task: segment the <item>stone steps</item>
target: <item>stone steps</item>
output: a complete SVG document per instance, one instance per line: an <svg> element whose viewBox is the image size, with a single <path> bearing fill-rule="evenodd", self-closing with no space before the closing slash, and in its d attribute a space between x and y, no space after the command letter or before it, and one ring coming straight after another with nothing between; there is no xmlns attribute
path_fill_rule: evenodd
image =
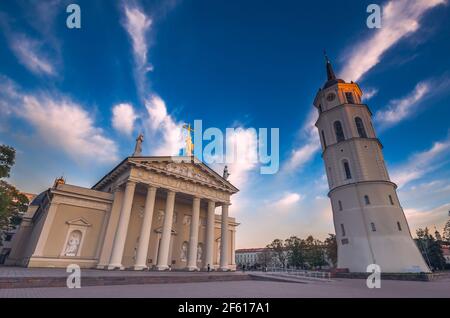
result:
<svg viewBox="0 0 450 318"><path fill-rule="evenodd" d="M230 281L236 281L251 280L252 278L248 275L229 275L225 274L221 275L211 275L207 274L203 275L173 275L165 274L163 275L135 276L123 274L122 275L106 276L91 276L81 277L81 286L95 286L114 285L149 284L191 283L196 282ZM27 288L50 287L65 287L66 283L67 277L60 276L58 277L0 277L0 289L13 288Z"/></svg>

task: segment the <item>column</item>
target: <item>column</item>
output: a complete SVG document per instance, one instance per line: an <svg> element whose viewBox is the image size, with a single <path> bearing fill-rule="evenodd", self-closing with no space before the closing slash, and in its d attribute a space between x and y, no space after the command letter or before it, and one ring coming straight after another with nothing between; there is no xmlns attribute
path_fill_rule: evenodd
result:
<svg viewBox="0 0 450 318"><path fill-rule="evenodd" d="M206 242L205 261L204 268L207 269L209 264L211 269L213 269L214 261L213 257L214 255L214 240L215 232L214 234L215 222L215 202L210 200L208 202L207 220L206 231Z"/></svg>
<svg viewBox="0 0 450 318"><path fill-rule="evenodd" d="M113 245L113 248L108 269L113 269L118 268L123 269L122 263L122 259L127 233L130 216L136 183L132 181L128 181L126 184L125 191L122 203L122 206Z"/></svg>
<svg viewBox="0 0 450 318"><path fill-rule="evenodd" d="M175 191L168 191L167 196L165 209L165 213L162 232L160 247L158 253L157 270L164 270L168 269L168 260L170 244L171 237L172 223L174 209L175 199Z"/></svg>
<svg viewBox="0 0 450 318"><path fill-rule="evenodd" d="M192 215L190 229L190 234L188 252L188 258L187 267L189 271L198 270L197 263L198 236L199 230L199 226L200 204L200 198L195 197L193 198Z"/></svg>
<svg viewBox="0 0 450 318"><path fill-rule="evenodd" d="M228 238L228 207L230 206L226 203L222 205L221 227L221 244L220 249L221 247L220 258L220 270L224 271L228 271L229 270L228 251L228 243L229 245Z"/></svg>
<svg viewBox="0 0 450 318"><path fill-rule="evenodd" d="M149 243L151 232L152 221L154 212L155 200L157 188L149 185L147 191L146 199L145 204L143 221L142 221L137 251L136 262L133 269L138 270L147 269L147 256Z"/></svg>

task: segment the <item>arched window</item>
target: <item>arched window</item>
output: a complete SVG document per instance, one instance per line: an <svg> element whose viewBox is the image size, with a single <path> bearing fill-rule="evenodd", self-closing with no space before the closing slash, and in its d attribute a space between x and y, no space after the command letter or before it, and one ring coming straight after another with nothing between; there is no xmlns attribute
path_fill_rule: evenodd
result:
<svg viewBox="0 0 450 318"><path fill-rule="evenodd" d="M349 164L347 160L344 160L343 163L344 170L346 179L351 179L352 177Z"/></svg>
<svg viewBox="0 0 450 318"><path fill-rule="evenodd" d="M365 203L366 205L370 205L370 200L368 195L365 195L364 197Z"/></svg>
<svg viewBox="0 0 450 318"><path fill-rule="evenodd" d="M371 223L371 228L374 233L376 230L375 224L372 222Z"/></svg>
<svg viewBox="0 0 450 318"><path fill-rule="evenodd" d="M320 103L318 107L319 113L322 113L323 109L322 111L322 106Z"/></svg>
<svg viewBox="0 0 450 318"><path fill-rule="evenodd" d="M342 202L339 200L338 202L339 210L342 211L343 209Z"/></svg>
<svg viewBox="0 0 450 318"><path fill-rule="evenodd" d="M400 222L397 221L397 226L399 231L403 231L402 230Z"/></svg>
<svg viewBox="0 0 450 318"><path fill-rule="evenodd" d="M347 103L352 104L354 104L355 103L353 95L351 92L346 92L345 94L347 101Z"/></svg>
<svg viewBox="0 0 450 318"><path fill-rule="evenodd" d="M340 121L336 121L335 123L334 121L334 126L336 137L337 142L340 142L345 140L345 138L341 122Z"/></svg>
<svg viewBox="0 0 450 318"><path fill-rule="evenodd" d="M362 119L360 117L356 117L355 120L355 122L359 137L363 138L367 138L367 136Z"/></svg>
<svg viewBox="0 0 450 318"><path fill-rule="evenodd" d="M327 147L325 135L323 130L321 131L322 139L324 147L325 149Z"/></svg>

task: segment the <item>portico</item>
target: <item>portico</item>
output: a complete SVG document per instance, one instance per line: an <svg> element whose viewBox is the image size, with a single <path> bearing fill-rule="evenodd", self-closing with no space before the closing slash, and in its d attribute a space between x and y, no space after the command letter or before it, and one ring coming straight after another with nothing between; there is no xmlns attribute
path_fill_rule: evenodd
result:
<svg viewBox="0 0 450 318"><path fill-rule="evenodd" d="M37 238L37 242L30 241L28 247L24 247L21 255L15 255L18 263L33 267L62 267L69 263L80 264L81 267L92 267L109 270L155 270L160 271L176 269L194 271L210 269L227 271L236 269L233 259L234 237L237 224L234 219L228 216L231 196L238 191L231 183L194 157L155 157L133 156L125 159L113 169L90 189L63 184L55 184L54 188L48 189L50 201L30 209L30 216L23 219L32 226L23 229L34 233L23 234L33 238ZM45 218L41 229L34 223L40 214ZM26 252L31 252L27 259Z"/></svg>

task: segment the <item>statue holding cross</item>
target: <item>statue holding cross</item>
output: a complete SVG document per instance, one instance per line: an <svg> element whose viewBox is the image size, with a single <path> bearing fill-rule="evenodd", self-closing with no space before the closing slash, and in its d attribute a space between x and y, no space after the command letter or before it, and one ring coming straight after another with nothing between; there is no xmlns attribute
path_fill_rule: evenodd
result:
<svg viewBox="0 0 450 318"><path fill-rule="evenodd" d="M187 135L185 141L186 142L185 153L186 156L191 156L193 155L194 145L192 141L191 132L194 132L194 129L192 129L190 124L185 124L184 123L183 128L187 130Z"/></svg>

